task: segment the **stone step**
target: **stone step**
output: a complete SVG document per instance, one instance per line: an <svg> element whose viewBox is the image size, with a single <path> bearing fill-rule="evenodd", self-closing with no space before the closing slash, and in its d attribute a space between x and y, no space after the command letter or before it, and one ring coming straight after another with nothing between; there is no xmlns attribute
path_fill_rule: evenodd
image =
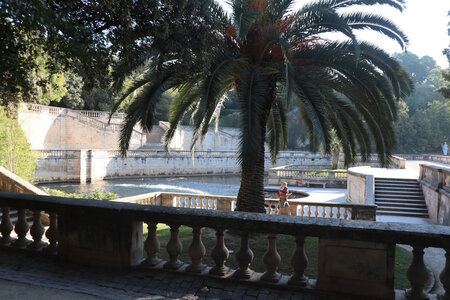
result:
<svg viewBox="0 0 450 300"><path fill-rule="evenodd" d="M382 183L418 183L417 179L412 179L394 178L375 178L375 182Z"/></svg>
<svg viewBox="0 0 450 300"><path fill-rule="evenodd" d="M375 189L375 193L384 193L384 194L388 193L400 195L421 195L423 194L421 190L405 190L387 189L382 190L378 189Z"/></svg>
<svg viewBox="0 0 450 300"><path fill-rule="evenodd" d="M408 212L408 213L397 211L393 211L377 210L377 215L384 215L397 216L412 217L425 218L429 218L428 214L418 213Z"/></svg>
<svg viewBox="0 0 450 300"><path fill-rule="evenodd" d="M382 202L376 201L376 205L379 207L405 207L416 208L427 209L427 208L426 204L422 202L412 203L404 203L395 201L389 202Z"/></svg>
<svg viewBox="0 0 450 300"><path fill-rule="evenodd" d="M375 191L375 198L388 198L415 199L423 199L425 200L422 193L418 194L420 193L413 194L415 193L408 194L398 193L387 192L389 193L380 193Z"/></svg>
<svg viewBox="0 0 450 300"><path fill-rule="evenodd" d="M375 198L375 202L378 203L393 202L400 203L421 204L425 204L425 201L421 199L408 199L390 198Z"/></svg>
<svg viewBox="0 0 450 300"><path fill-rule="evenodd" d="M383 211L397 211L407 213L411 212L412 213L419 213L428 214L428 210L427 209L419 208L414 208L396 207L383 207L379 209ZM378 212L378 209L377 210Z"/></svg>
<svg viewBox="0 0 450 300"><path fill-rule="evenodd" d="M382 185L384 186L375 185L375 189L378 190L383 191L387 190L400 191L407 191L422 192L422 189L418 186L410 186L412 187L402 186L404 185L396 187L386 186Z"/></svg>

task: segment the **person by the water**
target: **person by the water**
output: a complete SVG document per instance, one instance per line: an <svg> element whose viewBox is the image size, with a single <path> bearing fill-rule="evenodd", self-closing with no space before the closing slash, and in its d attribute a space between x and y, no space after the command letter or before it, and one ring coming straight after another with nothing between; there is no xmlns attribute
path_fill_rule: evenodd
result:
<svg viewBox="0 0 450 300"><path fill-rule="evenodd" d="M287 182L283 182L281 185L279 190L278 191L279 202L278 207L278 214L284 214L291 215L291 213L290 206L288 202L288 197L293 193L290 193L287 186Z"/></svg>

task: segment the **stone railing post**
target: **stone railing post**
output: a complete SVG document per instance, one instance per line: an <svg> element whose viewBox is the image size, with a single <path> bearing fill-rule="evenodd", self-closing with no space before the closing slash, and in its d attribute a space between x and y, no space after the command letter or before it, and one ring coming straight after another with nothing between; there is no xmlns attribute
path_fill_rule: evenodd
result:
<svg viewBox="0 0 450 300"><path fill-rule="evenodd" d="M239 279L249 279L253 275L254 271L250 269L250 265L254 257L253 253L249 247L249 234L246 232L241 232L241 238L240 249L236 253L236 257L239 267L232 276Z"/></svg>
<svg viewBox="0 0 450 300"><path fill-rule="evenodd" d="M33 238L33 242L32 243L28 245L28 248L35 250L37 250L47 245L47 243L42 242L42 237L45 231L45 229L41 222L41 211L37 210L33 211L33 223L30 229L30 233Z"/></svg>
<svg viewBox="0 0 450 300"><path fill-rule="evenodd" d="M440 296L442 297L439 299L446 300L450 299L450 248L446 248L445 251L446 251L445 258L446 256L446 261L445 266L440 275L440 280L444 289L444 294Z"/></svg>
<svg viewBox="0 0 450 300"><path fill-rule="evenodd" d="M26 220L26 209L19 209L18 212L18 219L14 229L18 237L18 239L12 244L15 248L16 247L22 248L27 246L30 242L26 237L27 234L29 229L29 225Z"/></svg>
<svg viewBox="0 0 450 300"><path fill-rule="evenodd" d="M303 236L295 236L295 246L294 251L291 258L291 265L293 269L294 273L289 280L288 283L292 285L306 286L308 279L304 274L304 272L308 264L308 260L304 249L305 237Z"/></svg>
<svg viewBox="0 0 450 300"><path fill-rule="evenodd" d="M276 235L270 233L267 238L268 238L268 248L266 252L263 257L263 262L266 268L266 272L261 276L261 281L277 282L281 279L281 274L277 272L279 266L281 262L281 257L278 252L276 246Z"/></svg>
<svg viewBox="0 0 450 300"><path fill-rule="evenodd" d="M10 245L13 240L10 235L13 229L13 227L12 223L10 219L10 208L8 207L2 207L2 218L0 226L0 232L2 233L2 237L0 240L0 245L7 246L5 245Z"/></svg>
<svg viewBox="0 0 450 300"><path fill-rule="evenodd" d="M225 263L229 256L229 252L224 242L224 230L222 229L216 229L216 242L215 246L212 251L211 255L215 263L215 265L209 272L211 275L224 276L229 272L229 268L225 265Z"/></svg>
<svg viewBox="0 0 450 300"><path fill-rule="evenodd" d="M407 277L411 285L411 289L407 290L406 297L408 299L428 299L427 295L424 292L424 287L427 282L429 278L429 274L423 260L424 251L424 247L420 246L413 246L413 257L412 262L410 266L407 271Z"/></svg>
<svg viewBox="0 0 450 300"><path fill-rule="evenodd" d="M200 273L204 270L206 266L202 263L202 260L206 253L206 249L201 239L201 232L202 228L198 227L194 227L192 232L193 236L193 239L191 245L189 246L188 253L191 258L192 262L187 268L186 271L189 272L196 273Z"/></svg>
<svg viewBox="0 0 450 300"><path fill-rule="evenodd" d="M160 244L159 240L157 236L157 223L152 223L148 222L147 225L148 233L146 241L144 243L144 250L145 250L147 254L147 259L141 264L147 267L153 267L159 264L162 260L160 258L156 257L160 250Z"/></svg>
<svg viewBox="0 0 450 300"><path fill-rule="evenodd" d="M49 216L49 227L46 232L45 235L49 241L49 245L45 248L44 247L44 251L49 253L52 254L56 254L57 252L58 231L57 224L57 214L52 212L48 212Z"/></svg>
<svg viewBox="0 0 450 300"><path fill-rule="evenodd" d="M176 270L180 268L183 264L178 258L182 251L183 247L181 242L178 236L179 232L179 229L180 225L169 225L171 229L170 228L171 235L170 239L166 247L166 249L168 253L170 258L168 262L164 264L164 268L167 269L172 270Z"/></svg>

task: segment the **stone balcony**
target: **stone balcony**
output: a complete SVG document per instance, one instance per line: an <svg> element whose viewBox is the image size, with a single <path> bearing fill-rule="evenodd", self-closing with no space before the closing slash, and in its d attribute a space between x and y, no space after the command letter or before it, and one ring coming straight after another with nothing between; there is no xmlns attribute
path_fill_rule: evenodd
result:
<svg viewBox="0 0 450 300"><path fill-rule="evenodd" d="M45 259L50 266L53 259L58 270L56 258L76 268L83 268L86 278L105 268L113 268L109 275L115 278L118 286L123 286L119 273L137 287L152 278L157 282L157 278L176 278L172 285L164 286L166 292L152 295L179 298L188 295L188 291L171 296L184 281L186 285L195 277L200 291L205 285L210 291L215 285L222 286L210 297L234 298L233 291L241 291L246 286L245 293L240 296L257 297L262 290L266 296L279 289L288 294L275 297L317 299L328 297L367 299L371 298L386 299L424 299L438 297L426 293L425 287L429 275L423 263L423 250L427 247L444 248L447 253L447 263L440 277L445 294L440 296L442 300L450 297L450 228L442 226L389 223L379 223L370 221L273 215L166 206L113 202L10 193L0 193L0 204L3 214L0 226L3 263L9 253L16 261L19 252L25 252L32 258ZM407 275L412 288L406 292L394 290L395 244L404 244L413 246L413 258ZM304 273L308 260L304 247L305 237L319 237L317 281L307 278ZM233 232L240 238L240 249L234 254L238 266L234 271L227 266L229 252L224 242L227 231ZM169 258L166 262L157 257L161 249L156 228L158 222L170 226L170 239L166 246ZM202 228L214 229L216 242L212 249L207 249L214 261L214 265L205 265L203 261L206 250L202 240ZM179 255L183 252L178 233L180 225L192 228L192 241L187 250L190 260L182 262ZM295 238L291 257L280 257L277 248L277 235L289 235ZM267 249L263 257L255 257L249 245L249 236L267 239ZM251 270L253 259L263 260L266 271L259 273ZM286 274L279 274L278 269L281 259L290 261L291 271ZM8 210L13 208L19 211L18 220L14 228L9 220ZM49 225L46 229L41 223L42 214L49 215ZM28 210L33 212L33 221L30 228L26 220ZM143 240L143 223L148 229L147 240ZM135 280L129 280L126 274L137 274ZM224 292L232 286L236 287L229 294ZM193 296L208 297L208 293L198 294ZM13 228L18 238L11 238ZM44 232L49 243L43 241Z"/></svg>

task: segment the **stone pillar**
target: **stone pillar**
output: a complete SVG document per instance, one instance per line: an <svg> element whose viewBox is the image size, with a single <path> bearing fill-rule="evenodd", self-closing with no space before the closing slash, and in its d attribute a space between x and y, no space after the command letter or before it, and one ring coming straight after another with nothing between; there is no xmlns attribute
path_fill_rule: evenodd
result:
<svg viewBox="0 0 450 300"><path fill-rule="evenodd" d="M108 211L106 212L102 209L82 209L72 208L58 214L58 253L61 258L77 263L86 265L116 267L125 267L137 265L141 263L143 256L143 223L128 218L118 211Z"/></svg>
<svg viewBox="0 0 450 300"><path fill-rule="evenodd" d="M367 242L347 240L338 240L319 238L319 245L318 270L317 289L323 291L341 293L353 295L361 299L368 297L387 299L395 299L394 286L394 273L395 245L386 243Z"/></svg>
<svg viewBox="0 0 450 300"><path fill-rule="evenodd" d="M80 159L79 157L80 163L80 172L79 177L80 183L86 183L91 181L91 150L80 150Z"/></svg>

